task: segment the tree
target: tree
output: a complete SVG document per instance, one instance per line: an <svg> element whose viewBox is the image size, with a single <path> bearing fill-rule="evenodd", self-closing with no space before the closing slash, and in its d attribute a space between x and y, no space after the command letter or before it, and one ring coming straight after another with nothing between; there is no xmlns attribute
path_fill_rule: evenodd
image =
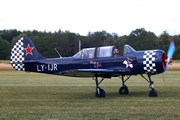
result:
<svg viewBox="0 0 180 120"><path fill-rule="evenodd" d="M175 45L176 49L174 55L173 54L173 59L180 59L180 33L179 35L171 36L173 37L172 40L174 40Z"/></svg>
<svg viewBox="0 0 180 120"><path fill-rule="evenodd" d="M17 36L16 35L13 39L12 37L11 43L11 47L13 47L16 42L23 37L27 35L25 34L21 34Z"/></svg>
<svg viewBox="0 0 180 120"><path fill-rule="evenodd" d="M163 32L156 41L158 48L159 49L161 49L165 51L166 52L167 52L171 38L169 34L165 31L163 31Z"/></svg>
<svg viewBox="0 0 180 120"><path fill-rule="evenodd" d="M71 48L68 48L72 51L69 51L68 55L72 56L72 55L76 54L79 50L79 44L78 46L79 42L79 35L74 33L67 33L69 46Z"/></svg>
<svg viewBox="0 0 180 120"><path fill-rule="evenodd" d="M0 59L7 60L5 59L9 59L10 55L10 44L7 40L3 40L0 36Z"/></svg>
<svg viewBox="0 0 180 120"><path fill-rule="evenodd" d="M150 32L148 32L143 28L139 29L137 29L131 32L130 34L125 41L125 44L129 44L130 45L136 50L140 50L153 49L157 48L155 41L157 38L157 37L154 33Z"/></svg>
<svg viewBox="0 0 180 120"><path fill-rule="evenodd" d="M4 30L0 31L0 35L2 39L7 40L9 42L11 42L13 38L21 34L21 32L16 30L17 29L13 29L11 30Z"/></svg>
<svg viewBox="0 0 180 120"><path fill-rule="evenodd" d="M170 41L173 37L176 47L176 50L173 59L180 59L180 35L171 36L165 31L159 36L157 37L153 32L147 31L143 28L138 29L134 30L127 36L125 35L123 36L119 36L115 33L110 34L104 30L102 31L93 32L89 32L87 36L80 36L79 34L75 33L71 33L70 31L66 31L64 32L60 30L57 32L53 32L55 33L49 32L43 31L43 32L35 30L31 31L30 30L21 32L14 29L15 30L0 30L0 59L9 59L10 51L17 40L24 36L28 36L33 42L35 46L39 53L46 57L58 57L58 56L54 49L55 48L58 50L63 57L69 56L73 55L79 51L79 40L81 40L81 48L97 47L107 45L105 46L111 45L115 45L120 51L122 55L123 51L124 44L128 44L132 46L135 50L159 49L161 49L167 52Z"/></svg>
<svg viewBox="0 0 180 120"><path fill-rule="evenodd" d="M102 32L94 32L96 33L91 33L91 35L86 37L88 38L86 40L88 41L83 41L86 43L83 44L82 42L83 47L82 45L82 48L94 47L103 46L104 45L104 41L102 39L102 34L103 36Z"/></svg>

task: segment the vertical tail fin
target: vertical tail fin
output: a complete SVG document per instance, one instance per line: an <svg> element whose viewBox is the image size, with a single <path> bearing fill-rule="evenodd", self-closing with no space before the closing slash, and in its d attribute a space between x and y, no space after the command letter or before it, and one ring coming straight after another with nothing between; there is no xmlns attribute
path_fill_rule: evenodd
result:
<svg viewBox="0 0 180 120"><path fill-rule="evenodd" d="M37 51L35 47L30 39L31 38L25 37L23 37L17 41L13 47L11 51L10 62L14 69L22 71L25 71L25 68L24 61L29 60L34 60L43 59L46 57L41 56Z"/></svg>

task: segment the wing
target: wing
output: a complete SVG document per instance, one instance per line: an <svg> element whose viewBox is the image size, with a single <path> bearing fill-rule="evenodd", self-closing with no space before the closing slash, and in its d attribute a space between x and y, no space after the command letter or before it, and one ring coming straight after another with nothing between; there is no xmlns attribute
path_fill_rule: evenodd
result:
<svg viewBox="0 0 180 120"><path fill-rule="evenodd" d="M122 73L127 73L131 72L130 69L120 68L122 69L78 69L79 72L88 72L101 73L119 73L124 74Z"/></svg>
<svg viewBox="0 0 180 120"><path fill-rule="evenodd" d="M132 73L131 72L131 71L130 69L122 68L113 68L115 69L111 68L113 69L79 69L67 71L62 72L62 75L66 76L81 77L94 77L96 75L99 77L108 77L106 78L112 77L116 77L121 75L124 74L124 75Z"/></svg>

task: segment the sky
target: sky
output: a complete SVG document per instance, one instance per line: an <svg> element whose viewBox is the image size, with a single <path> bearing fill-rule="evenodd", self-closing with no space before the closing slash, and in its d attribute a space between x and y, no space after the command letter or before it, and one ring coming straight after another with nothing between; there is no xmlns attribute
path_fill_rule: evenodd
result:
<svg viewBox="0 0 180 120"><path fill-rule="evenodd" d="M104 30L109 33L117 33L119 36L128 35L134 30L138 28L145 28L146 31L150 31L154 33L158 36L164 32L162 31L167 31L168 34L173 35L180 35L180 13L179 0L0 0L0 30L16 29L21 31L26 30L34 30L52 32L58 31L60 29L63 31L68 31L82 35L86 35L90 32L95 32Z"/></svg>

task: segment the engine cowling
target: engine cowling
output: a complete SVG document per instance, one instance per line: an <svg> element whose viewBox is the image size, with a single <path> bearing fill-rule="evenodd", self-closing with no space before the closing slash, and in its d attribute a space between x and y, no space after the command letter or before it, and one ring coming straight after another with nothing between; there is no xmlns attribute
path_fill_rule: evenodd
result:
<svg viewBox="0 0 180 120"><path fill-rule="evenodd" d="M141 68L139 68L143 71L142 74L146 73L155 74L163 73L165 71L166 67L166 61L167 57L165 52L161 50L147 50L143 51L137 51L136 54L136 58L138 63Z"/></svg>

